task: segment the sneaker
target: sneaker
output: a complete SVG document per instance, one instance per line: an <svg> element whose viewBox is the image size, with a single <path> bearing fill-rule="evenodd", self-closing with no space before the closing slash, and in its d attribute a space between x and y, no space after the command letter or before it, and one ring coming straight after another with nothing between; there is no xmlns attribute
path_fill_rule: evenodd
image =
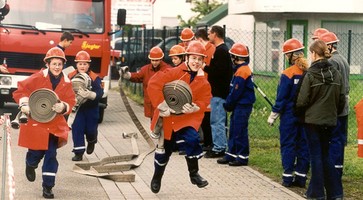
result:
<svg viewBox="0 0 363 200"><path fill-rule="evenodd" d="M224 151L218 152L211 150L212 151L208 151L205 155L204 157L207 158L215 158L222 157L226 154L225 153Z"/></svg>
<svg viewBox="0 0 363 200"><path fill-rule="evenodd" d="M95 143L88 143L87 148L86 150L87 154L92 154L94 150L95 146Z"/></svg>
<svg viewBox="0 0 363 200"><path fill-rule="evenodd" d="M224 157L217 160L218 165L219 164L227 164L230 162Z"/></svg>

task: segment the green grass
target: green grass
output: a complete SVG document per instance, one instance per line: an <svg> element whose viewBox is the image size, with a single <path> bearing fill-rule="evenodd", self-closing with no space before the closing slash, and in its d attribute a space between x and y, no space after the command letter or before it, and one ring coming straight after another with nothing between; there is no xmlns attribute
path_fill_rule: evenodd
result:
<svg viewBox="0 0 363 200"><path fill-rule="evenodd" d="M281 182L282 171L280 152L278 122L272 127L268 126L267 119L271 111L271 107L258 91L255 90L257 99L254 105L254 109L251 115L249 123L250 153L249 165L260 172L277 182ZM363 185L363 158L357 158L357 128L354 107L359 100L363 98L363 76L359 75L352 75L350 81L350 112L348 122L348 144L346 148L345 155L344 171L343 180L343 184L345 199L363 199L363 190L361 189ZM274 103L276 95L276 89L280 78L269 74L255 74L254 81L259 87L265 93L272 103ZM142 105L143 98L140 95L140 90L139 86L131 84L124 84L124 88L129 97ZM306 189L296 188L290 188L295 192L302 195L306 192Z"/></svg>

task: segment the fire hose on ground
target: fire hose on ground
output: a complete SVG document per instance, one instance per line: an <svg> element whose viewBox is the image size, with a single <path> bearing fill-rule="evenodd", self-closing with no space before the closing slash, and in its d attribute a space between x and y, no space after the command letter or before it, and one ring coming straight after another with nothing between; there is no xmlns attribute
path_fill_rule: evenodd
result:
<svg viewBox="0 0 363 200"><path fill-rule="evenodd" d="M135 174L103 174L105 173L127 171L140 166L146 156L155 150L155 145L148 133L144 128L132 109L126 96L121 86L120 87L120 94L127 111L138 130L149 145L149 149L146 151L140 154L137 145L137 133L128 133L130 134L123 133L123 138L131 138L132 148L132 154L109 157L105 158L100 161L91 163L76 163L72 171L83 174L112 180L118 182L131 182L135 181ZM179 114L181 114L182 107L186 102L191 103L192 99L191 89L184 81L178 80L166 84L163 91L167 104ZM158 146L157 150L163 151L163 144L164 140L162 132L162 125L160 125L158 132L161 134L158 139ZM160 118L159 123L163 123ZM121 163L119 162L126 162L128 163Z"/></svg>
<svg viewBox="0 0 363 200"><path fill-rule="evenodd" d="M146 156L155 150L155 145L147 132L144 128L141 123L132 109L126 96L121 86L120 87L120 94L127 111L136 127L148 144L149 148L144 152L140 154L137 144L137 133L123 133L123 138L130 138L132 146L132 154L114 156L105 158L97 162L87 163L76 163L74 166L73 171L81 174L103 178L109 179L118 182L131 182L135 181L135 174L106 174L104 173L118 172L122 172L127 171L140 166Z"/></svg>

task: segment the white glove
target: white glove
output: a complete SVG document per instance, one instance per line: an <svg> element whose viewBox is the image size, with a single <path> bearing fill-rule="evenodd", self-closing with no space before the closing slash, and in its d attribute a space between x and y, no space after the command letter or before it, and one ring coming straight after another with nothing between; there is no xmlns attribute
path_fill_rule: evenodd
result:
<svg viewBox="0 0 363 200"><path fill-rule="evenodd" d="M183 105L182 109L182 113L183 113L187 114L196 112L200 110L200 107L198 106L194 103L190 104L191 103L185 103L187 104Z"/></svg>
<svg viewBox="0 0 363 200"><path fill-rule="evenodd" d="M30 111L30 109L28 105L29 104L24 104L26 105L22 105L20 108L21 112L27 115L29 115Z"/></svg>
<svg viewBox="0 0 363 200"><path fill-rule="evenodd" d="M126 72L122 74L122 77L125 79L129 80L131 77L131 73L130 72Z"/></svg>
<svg viewBox="0 0 363 200"><path fill-rule="evenodd" d="M88 99L93 100L96 98L96 93L87 89L86 90L80 87L77 94L84 98Z"/></svg>
<svg viewBox="0 0 363 200"><path fill-rule="evenodd" d="M52 108L53 112L54 110L55 112L60 114L65 112L66 105L62 102L57 102L59 103L55 103Z"/></svg>
<svg viewBox="0 0 363 200"><path fill-rule="evenodd" d="M156 107L159 109L159 116L162 117L167 117L171 115L173 113L175 113L175 111L169 107L165 101L165 100Z"/></svg>
<svg viewBox="0 0 363 200"><path fill-rule="evenodd" d="M129 67L127 66L123 66L125 67L121 67L120 70L120 75L124 74L128 72L129 72Z"/></svg>
<svg viewBox="0 0 363 200"><path fill-rule="evenodd" d="M280 115L280 114L275 112L271 112L271 113L267 121L270 126L274 126L273 125L275 121Z"/></svg>

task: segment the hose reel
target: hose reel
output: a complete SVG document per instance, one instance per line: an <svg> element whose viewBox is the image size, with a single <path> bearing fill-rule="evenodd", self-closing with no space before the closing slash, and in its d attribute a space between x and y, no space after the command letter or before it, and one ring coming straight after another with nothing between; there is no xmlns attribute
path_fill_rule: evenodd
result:
<svg viewBox="0 0 363 200"><path fill-rule="evenodd" d="M175 114L182 114L182 107L187 103L192 103L192 94L190 86L185 81L181 80L175 80L164 85L163 92L164 98L169 107L175 111Z"/></svg>
<svg viewBox="0 0 363 200"><path fill-rule="evenodd" d="M29 98L29 103L30 115L32 119L36 121L41 123L45 123L49 122L54 119L57 113L56 112L52 110L53 105L57 103L59 100L57 95L52 90L44 88L41 88L32 92Z"/></svg>

